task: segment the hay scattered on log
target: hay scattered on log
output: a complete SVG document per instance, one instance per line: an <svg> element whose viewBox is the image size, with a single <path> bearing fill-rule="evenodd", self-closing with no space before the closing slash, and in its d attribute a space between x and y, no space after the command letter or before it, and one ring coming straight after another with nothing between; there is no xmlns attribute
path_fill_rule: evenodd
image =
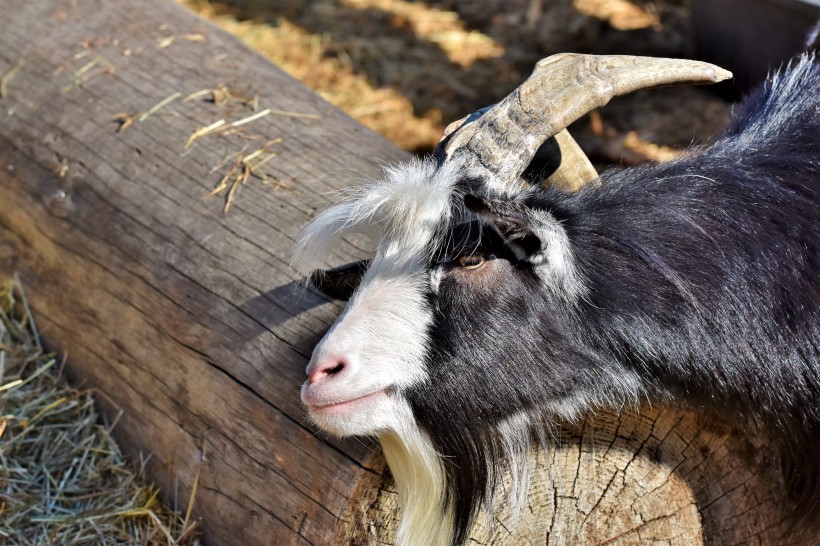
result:
<svg viewBox="0 0 820 546"><path fill-rule="evenodd" d="M131 470L109 433L116 423L106 426L101 424L90 392L70 388L61 378L62 360L43 351L32 315L19 284L11 279L0 284L0 543L27 545L42 544L102 545L121 544L193 546L199 544L197 523L190 520L190 503L186 517L159 504L157 488L143 483L138 474Z"/></svg>

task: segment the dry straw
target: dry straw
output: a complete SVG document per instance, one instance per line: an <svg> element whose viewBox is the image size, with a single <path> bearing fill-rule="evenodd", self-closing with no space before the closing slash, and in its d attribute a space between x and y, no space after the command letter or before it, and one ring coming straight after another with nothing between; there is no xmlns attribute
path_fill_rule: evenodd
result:
<svg viewBox="0 0 820 546"><path fill-rule="evenodd" d="M18 282L9 280L0 284L0 544L31 545L88 545L129 544L151 546L167 545L192 546L199 543L195 522L162 506L156 488L145 484L129 467L106 427L101 424L90 393L69 388L60 377L61 362L42 350L31 312Z"/></svg>

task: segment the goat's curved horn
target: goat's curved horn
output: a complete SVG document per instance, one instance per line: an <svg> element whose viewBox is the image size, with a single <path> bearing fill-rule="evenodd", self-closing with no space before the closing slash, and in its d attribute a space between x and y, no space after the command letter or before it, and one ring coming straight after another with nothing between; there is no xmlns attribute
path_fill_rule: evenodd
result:
<svg viewBox="0 0 820 546"><path fill-rule="evenodd" d="M445 161L463 160L466 168L485 179L487 184L504 193L514 192L517 188L517 181L539 148L548 138L556 137L562 156L560 168L547 181L559 181L562 188L575 189L597 177L597 172L566 130L568 125L594 108L602 107L614 97L641 89L663 85L715 83L730 78L731 73L712 64L689 60L625 56L603 56L572 54L558 54L539 61L530 77L503 100L471 123L457 122L447 128L452 133L444 144Z"/></svg>

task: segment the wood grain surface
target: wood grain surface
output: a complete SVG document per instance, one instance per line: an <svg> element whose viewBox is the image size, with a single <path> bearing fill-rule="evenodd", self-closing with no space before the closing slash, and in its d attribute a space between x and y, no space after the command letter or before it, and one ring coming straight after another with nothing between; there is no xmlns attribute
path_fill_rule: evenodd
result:
<svg viewBox="0 0 820 546"><path fill-rule="evenodd" d="M94 390L109 423L121 412L114 432L128 454L162 487L165 498L184 509L196 475L200 476L194 515L202 518L206 545L390 544L396 517L395 494L374 441L329 439L305 423L298 392L312 348L341 307L297 286L289 265L295 233L332 191L379 172L381 165L408 156L344 115L228 35L168 0L85 0L59 1L0 0L0 275L20 274L48 347L65 354L71 379ZM478 524L473 537L478 544L782 544L777 481L763 445L683 411L650 409L638 414L598 414L583 425L556 428L551 447L532 458L533 481L528 510L513 522L503 509ZM221 179L257 151L267 159L237 189L225 215L226 194L208 197ZM344 243L328 261L337 265L361 254L352 243ZM193 133L225 119L221 130L188 143ZM258 112L266 115L230 127Z"/></svg>
<svg viewBox="0 0 820 546"><path fill-rule="evenodd" d="M339 308L295 286L289 264L294 235L331 189L379 170L373 158L395 162L406 155L345 116L240 43L174 3L165 1L118 1L36 2L0 1L0 74L7 75L0 113L0 264L3 275L19 270L49 347L66 351L73 380L105 393L98 397L109 419L122 410L115 434L135 460L147 459L146 472L184 507L197 471L202 471L195 513L204 518L207 544L332 544L363 474L370 473L372 444L328 442L304 425L298 392L312 347L334 318ZM277 181L266 183L253 176L240 188L227 215L223 214L224 197L206 197L231 165L211 171L240 149L249 153L277 137L283 140L269 148L277 154L263 167ZM241 126L241 133L204 136L185 149L191 133L220 119L239 120L253 114L237 100L214 104L203 97L183 102L192 93L224 86L245 97L258 97L258 106L317 117L270 114ZM139 116L178 92L180 97L139 122ZM124 112L136 120L121 133L116 117Z"/></svg>
<svg viewBox="0 0 820 546"><path fill-rule="evenodd" d="M528 469L532 479L525 508L513 515L501 491L499 507L491 513L482 513L470 537L473 545L528 545L563 546L586 545L656 546L791 545L817 543L809 537L793 537L784 518L784 505L777 468L769 455L765 440L743 435L696 412L646 407L617 414L602 412L575 426L565 424L551 430L549 446L532 454ZM395 491L388 483L355 529L358 544L390 544L396 528L397 497Z"/></svg>

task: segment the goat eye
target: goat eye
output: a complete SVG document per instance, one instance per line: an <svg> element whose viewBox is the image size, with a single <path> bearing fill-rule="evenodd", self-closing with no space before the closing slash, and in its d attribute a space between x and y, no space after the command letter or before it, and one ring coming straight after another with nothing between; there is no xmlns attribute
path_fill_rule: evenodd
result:
<svg viewBox="0 0 820 546"><path fill-rule="evenodd" d="M467 269L476 269L482 266L485 262L484 257L476 255L471 255L469 256L462 256L458 258L458 263L460 267Z"/></svg>

